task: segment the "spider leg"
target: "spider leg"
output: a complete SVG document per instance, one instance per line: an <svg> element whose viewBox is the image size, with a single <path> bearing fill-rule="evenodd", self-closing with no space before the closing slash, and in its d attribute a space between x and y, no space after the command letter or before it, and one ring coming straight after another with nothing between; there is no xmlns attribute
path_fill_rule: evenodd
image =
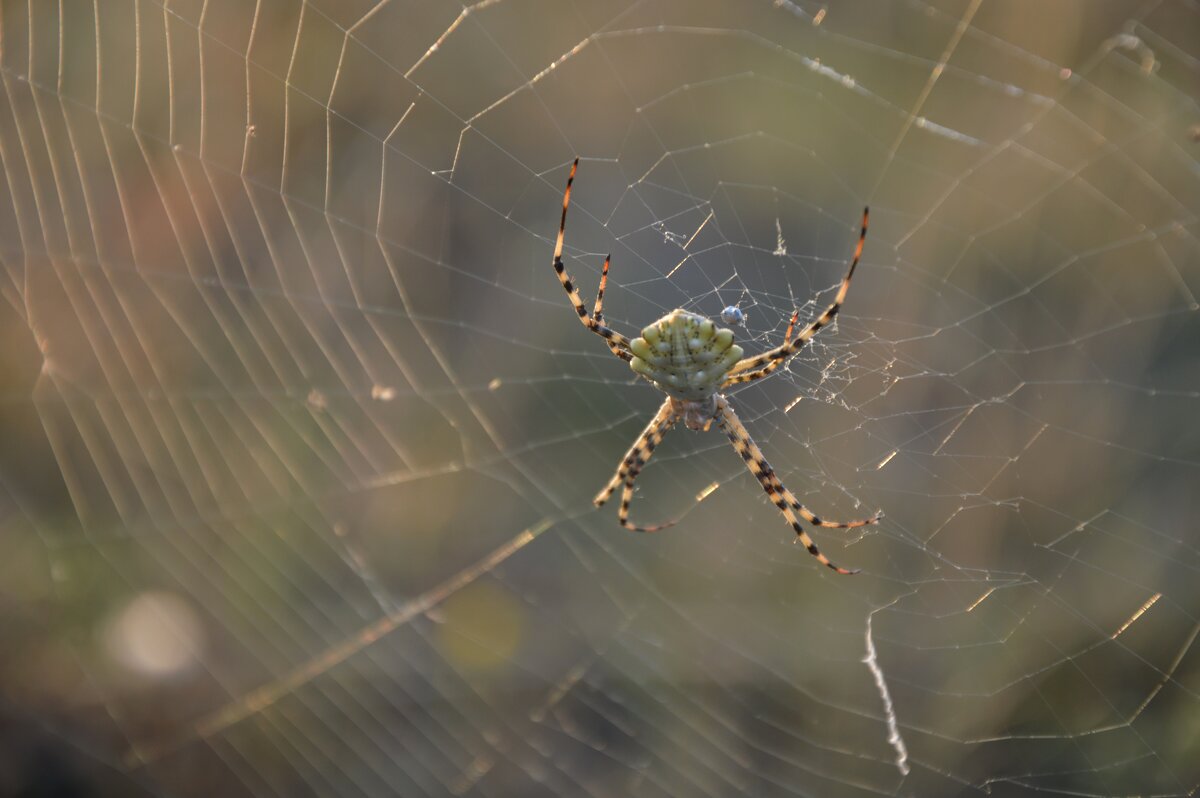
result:
<svg viewBox="0 0 1200 798"><path fill-rule="evenodd" d="M668 397L663 403L653 418L624 456L614 476L593 499L594 505L600 508L626 479L631 467L639 470L649 458L655 448L676 420L670 399Z"/></svg>
<svg viewBox="0 0 1200 798"><path fill-rule="evenodd" d="M859 571L843 569L824 556L796 518L797 513L814 526L837 528L855 528L876 523L882 514L867 519L845 522L833 522L820 519L798 501L794 495L784 487L762 453L734 412L727 399L723 396L718 398L718 424L726 433L735 448L770 498L794 529L799 540L818 561L840 574L853 574Z"/></svg>
<svg viewBox="0 0 1200 798"><path fill-rule="evenodd" d="M774 361L786 360L794 355L821 329L832 321L838 313L848 291L852 277L862 254L868 227L869 209L864 207L860 234L851 263L832 304L816 319L800 332L795 341L787 342L767 352L741 360L730 369L729 374L733 375L750 370L758 369Z"/></svg>
<svg viewBox="0 0 1200 798"><path fill-rule="evenodd" d="M770 361L765 367L751 372L739 374L726 380L721 387L726 388L738 384L751 382L767 376L786 361L785 357ZM798 317L798 311L794 311L786 331L783 345L786 346L790 343L795 324Z"/></svg>
<svg viewBox="0 0 1200 798"><path fill-rule="evenodd" d="M603 315L602 311L604 295L606 288L610 263L611 255L606 255L602 270L602 274L594 306L593 318L598 322L603 322Z"/></svg>
<svg viewBox="0 0 1200 798"><path fill-rule="evenodd" d="M624 485L621 504L618 513L618 521L623 528L632 531L646 533L656 532L674 526L680 519L673 519L659 524L642 526L631 523L628 516L633 495L636 471L626 481Z"/></svg>
<svg viewBox="0 0 1200 798"><path fill-rule="evenodd" d="M618 519L621 526L632 531L647 532L659 531L675 524L676 520L652 526L639 526L631 523L628 518L635 481L641 470L649 460L654 450L677 421L677 417L673 411L670 399L666 399L658 412L624 457L615 475L594 499L594 504L599 507L609 500L619 486L624 486Z"/></svg>
<svg viewBox="0 0 1200 798"><path fill-rule="evenodd" d="M592 316L597 323L603 324L603 312L602 314L603 300L607 281L611 255L606 255L602 271L602 274ZM632 360L632 354L621 349L614 343L610 340L606 341L613 354L628 362Z"/></svg>
<svg viewBox="0 0 1200 798"><path fill-rule="evenodd" d="M564 244L565 226L571 191L578 164L578 158L576 158L571 168L564 195L561 220L555 248L553 265L559 279L581 321L588 329L606 339L611 348L618 348L628 353L630 340L589 315L588 311L562 261L562 253Z"/></svg>

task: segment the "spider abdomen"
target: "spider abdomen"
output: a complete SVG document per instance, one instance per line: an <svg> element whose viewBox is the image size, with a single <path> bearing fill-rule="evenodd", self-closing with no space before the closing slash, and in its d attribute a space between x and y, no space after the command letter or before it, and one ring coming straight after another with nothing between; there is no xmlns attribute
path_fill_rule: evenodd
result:
<svg viewBox="0 0 1200 798"><path fill-rule="evenodd" d="M641 336L630 341L630 348L634 356L630 363L632 369L672 397L683 400L696 401L709 397L719 389L729 371L743 356L742 348L733 343L734 335L732 330L717 327L712 320L678 308L645 328Z"/></svg>

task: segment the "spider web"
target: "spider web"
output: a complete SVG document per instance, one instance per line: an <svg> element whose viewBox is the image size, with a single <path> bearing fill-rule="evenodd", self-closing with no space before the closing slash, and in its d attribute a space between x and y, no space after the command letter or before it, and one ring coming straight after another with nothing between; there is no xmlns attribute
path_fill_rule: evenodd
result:
<svg viewBox="0 0 1200 798"><path fill-rule="evenodd" d="M1197 350L1200 10L1194 2L1035 3L581 2L486 0L466 7L430 2L13 0L0 4L3 348L0 793L85 795L1191 795L1200 786L1200 552L1194 536L1200 456ZM630 535L590 502L662 398L577 323L549 264L567 166L582 157L567 233L568 266L590 303L605 252L614 255L604 314L630 334L675 306L712 316L734 303L748 314L739 338L749 353L779 344L793 307L810 320L831 300L854 245L862 206L872 206L864 259L839 320L772 378L732 391L732 401L786 484L821 516L843 520L886 511L879 527L814 535L825 553L863 574L838 578L808 557L722 435L672 431L639 483L634 519L683 521L657 536Z"/></svg>

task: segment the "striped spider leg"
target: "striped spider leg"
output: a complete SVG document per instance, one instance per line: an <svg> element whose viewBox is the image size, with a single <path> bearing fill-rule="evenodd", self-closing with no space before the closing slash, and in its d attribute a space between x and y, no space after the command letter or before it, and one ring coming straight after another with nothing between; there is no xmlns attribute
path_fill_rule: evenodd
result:
<svg viewBox="0 0 1200 798"><path fill-rule="evenodd" d="M833 563L821 552L796 518L797 513L811 524L818 527L848 529L875 524L883 514L879 513L870 518L844 522L827 521L818 517L802 504L781 482L761 451L735 413L726 397L720 395L717 400L717 424L724 432L772 501L792 526L800 543L820 562L841 575L858 573L859 569L845 569Z"/></svg>
<svg viewBox="0 0 1200 798"><path fill-rule="evenodd" d="M570 276L566 271L562 259L567 214L569 207L571 191L578 164L576 157L571 168L563 200L560 224L555 247L553 265L559 279L583 325L593 332L605 338L612 353L628 361L633 357L629 353L629 340L625 337L603 324L601 310L604 290L607 279L608 258L606 258L605 268L597 298L596 312L593 316L589 316L586 306Z"/></svg>
<svg viewBox="0 0 1200 798"><path fill-rule="evenodd" d="M763 368L729 377L720 387L724 388L741 383L751 382L766 376L786 362L787 358L777 358L767 363ZM798 316L798 311L794 311L785 333L784 342L782 346L786 347L790 342Z"/></svg>
<svg viewBox="0 0 1200 798"><path fill-rule="evenodd" d="M785 363L838 314L864 246L868 217L864 208L861 231L853 258L832 305L792 339L799 311L793 313L781 345L760 355L743 358L743 348L734 343L734 332L690 311L677 308L642 330L640 336L630 339L604 325L603 302L611 259L605 259L594 309L590 315L562 262L566 217L578 162L576 158L569 173L554 256L554 268L580 320L588 329L602 337L614 355L628 362L632 370L667 395L657 413L622 459L615 474L593 500L597 507L604 505L622 487L618 522L631 531L654 532L676 524L675 520L643 527L628 520L636 478L671 428L681 420L688 429L706 432L715 421L793 529L799 542L822 564L842 575L858 572L837 566L821 553L798 519L817 527L847 529L878 523L881 513L866 519L844 522L824 521L808 509L784 486L720 389L761 379Z"/></svg>
<svg viewBox="0 0 1200 798"><path fill-rule="evenodd" d="M869 209L864 207L860 233L851 263L832 304L823 313L800 332L795 341L786 339L780 346L759 355L741 360L730 369L729 374L738 376L731 376L722 387L726 387L733 384L752 381L767 375L776 366L786 361L799 352L805 344L836 317L847 294L853 275L861 257L868 229ZM749 374L741 373L757 369L762 369Z"/></svg>
<svg viewBox="0 0 1200 798"><path fill-rule="evenodd" d="M603 324L603 315L602 311L604 294L605 293L610 263L611 255L606 255L602 270L602 274L594 306L594 310L592 317L598 324ZM632 355L628 352L619 348L612 340L605 340L613 354L628 362L632 359Z"/></svg>
<svg viewBox="0 0 1200 798"><path fill-rule="evenodd" d="M677 524L675 519L656 525L642 526L632 524L628 518L636 478L666 434L679 420L672 407L672 400L667 398L655 416L623 458L617 472L606 486L593 499L595 506L599 507L606 503L620 485L624 485L621 504L618 513L618 520L621 526L632 531L645 532L655 532Z"/></svg>

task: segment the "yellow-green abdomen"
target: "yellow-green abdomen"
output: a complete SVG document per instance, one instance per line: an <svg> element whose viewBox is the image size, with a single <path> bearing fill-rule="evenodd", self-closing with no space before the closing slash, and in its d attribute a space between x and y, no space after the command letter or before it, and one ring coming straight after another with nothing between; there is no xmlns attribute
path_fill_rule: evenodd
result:
<svg viewBox="0 0 1200 798"><path fill-rule="evenodd" d="M719 328L709 319L678 308L645 328L641 336L632 340L629 346L635 356L629 364L635 372L649 380L670 396L693 401L704 399L719 389L729 371L743 356L743 348L733 343L733 330Z"/></svg>

